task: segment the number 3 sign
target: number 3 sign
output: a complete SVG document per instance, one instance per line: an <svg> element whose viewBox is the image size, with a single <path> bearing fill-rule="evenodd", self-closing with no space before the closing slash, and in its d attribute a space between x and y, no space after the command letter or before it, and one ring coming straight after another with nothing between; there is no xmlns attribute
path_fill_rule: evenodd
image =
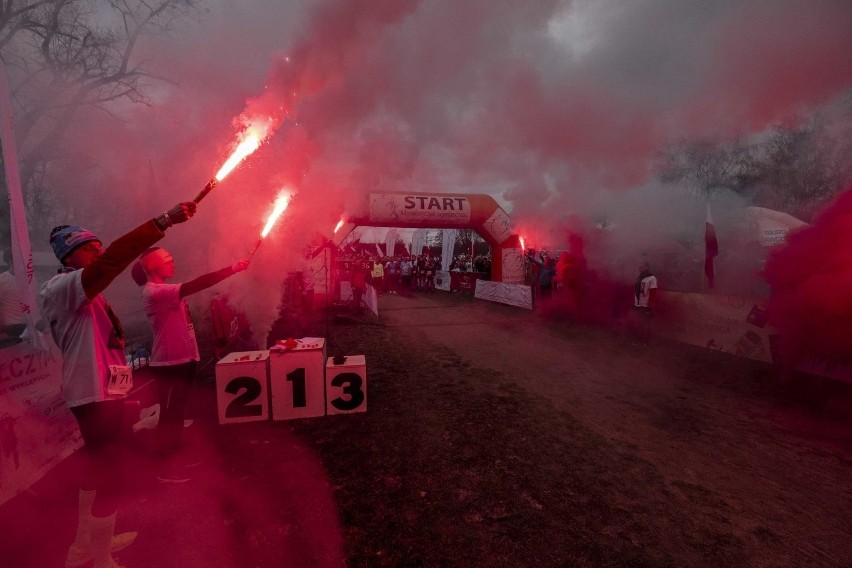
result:
<svg viewBox="0 0 852 568"><path fill-rule="evenodd" d="M363 412L367 410L366 387L366 364L364 355L347 356L344 362L336 364L331 360L327 361L326 372L327 394L326 411L328 415L358 412Z"/></svg>

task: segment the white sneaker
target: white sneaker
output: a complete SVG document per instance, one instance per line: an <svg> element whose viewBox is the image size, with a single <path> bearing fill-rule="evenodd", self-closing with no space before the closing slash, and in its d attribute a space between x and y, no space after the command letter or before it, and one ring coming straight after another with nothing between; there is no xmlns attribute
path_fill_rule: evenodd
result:
<svg viewBox="0 0 852 568"><path fill-rule="evenodd" d="M66 568L78 568L92 561L93 557L89 547L82 547L72 544L67 553L65 565ZM114 535L112 541L110 549L112 553L125 548L134 542L138 535L138 532L132 531Z"/></svg>

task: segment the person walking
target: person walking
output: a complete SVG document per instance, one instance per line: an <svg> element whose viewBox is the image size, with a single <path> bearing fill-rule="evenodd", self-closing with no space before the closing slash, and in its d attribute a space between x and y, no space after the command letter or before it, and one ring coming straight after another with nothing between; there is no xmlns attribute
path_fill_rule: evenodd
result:
<svg viewBox="0 0 852 568"><path fill-rule="evenodd" d="M84 445L82 450L83 468L80 474L77 531L66 557L66 567L74 567L93 562L94 568L117 568L112 552L131 544L136 537L136 532L114 535L118 505L123 484L122 442L124 399L132 387L131 369L126 364L124 333L120 321L101 293L146 249L161 239L171 225L185 222L194 215L197 206L193 201L177 205L120 237L104 249L100 238L90 231L76 225L60 225L51 230L49 242L62 266L57 274L42 286L39 295L45 319L49 324L51 334L63 357L62 394L79 426Z"/></svg>
<svg viewBox="0 0 852 568"><path fill-rule="evenodd" d="M352 304L353 310L356 315L360 315L363 313L362 302L362 297L366 288L367 280L367 270L364 266L364 261L357 257L352 263L350 275L350 281L352 293Z"/></svg>

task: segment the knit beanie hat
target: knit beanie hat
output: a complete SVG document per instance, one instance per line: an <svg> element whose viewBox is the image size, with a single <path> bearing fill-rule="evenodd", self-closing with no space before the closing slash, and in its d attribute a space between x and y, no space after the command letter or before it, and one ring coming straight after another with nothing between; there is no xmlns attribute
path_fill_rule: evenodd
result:
<svg viewBox="0 0 852 568"><path fill-rule="evenodd" d="M51 231L50 242L56 256L61 262L78 248L83 245L93 241L102 242L98 237L91 232L78 226L68 225L62 225L56 227Z"/></svg>

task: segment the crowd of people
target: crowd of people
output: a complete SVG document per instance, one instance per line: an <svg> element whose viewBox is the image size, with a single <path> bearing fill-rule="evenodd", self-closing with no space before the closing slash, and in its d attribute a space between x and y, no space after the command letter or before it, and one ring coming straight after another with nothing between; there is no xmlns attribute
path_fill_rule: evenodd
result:
<svg viewBox="0 0 852 568"><path fill-rule="evenodd" d="M339 279L349 280L353 287L353 293L363 293L363 287L368 283L374 287L378 294L404 294L415 291L432 292L436 289L435 279L442 266L442 257L424 254L386 257L372 256L360 253L339 255L338 260L351 265L349 274L338 274ZM451 260L449 271L454 272L480 272L486 279L490 277L491 258L490 254L478 255L472 259L470 255L458 255ZM362 274L358 263L369 263L371 267Z"/></svg>

